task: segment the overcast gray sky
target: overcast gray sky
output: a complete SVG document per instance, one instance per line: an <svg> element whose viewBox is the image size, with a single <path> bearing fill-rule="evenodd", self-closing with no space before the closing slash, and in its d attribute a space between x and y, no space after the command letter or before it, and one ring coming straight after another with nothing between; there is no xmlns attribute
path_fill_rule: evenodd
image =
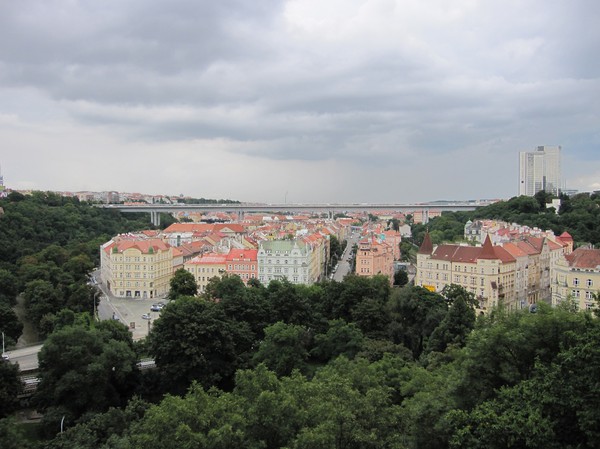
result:
<svg viewBox="0 0 600 449"><path fill-rule="evenodd" d="M518 153L542 145L563 146L563 174L569 187L587 191L600 188L600 3L596 0L163 0L0 0L0 162L6 185L15 189L68 190L113 190L267 202L422 201L444 199L509 198L518 194Z"/></svg>

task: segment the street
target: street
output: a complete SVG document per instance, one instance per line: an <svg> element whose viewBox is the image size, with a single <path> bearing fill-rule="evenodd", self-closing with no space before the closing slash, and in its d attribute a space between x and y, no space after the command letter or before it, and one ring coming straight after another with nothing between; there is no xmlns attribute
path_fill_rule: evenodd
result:
<svg viewBox="0 0 600 449"><path fill-rule="evenodd" d="M6 351L6 353L10 358L10 363L16 364L18 363L21 371L27 371L36 370L38 367L38 353L43 345L36 345L18 349L15 349L11 351Z"/></svg>
<svg viewBox="0 0 600 449"><path fill-rule="evenodd" d="M106 288L102 281L98 270L93 273L94 278L97 282L96 286L100 289L103 294L99 296L98 311L98 317L100 320L113 319L117 319L129 328L134 340L138 340L146 337L153 322L159 316L159 312L151 312L150 307L154 304L161 302L167 304L168 300L159 298L147 299L119 298L114 297ZM147 314L151 317L149 320L141 318L143 314Z"/></svg>
<svg viewBox="0 0 600 449"><path fill-rule="evenodd" d="M338 267L332 279L340 283L346 275L350 273L350 262L348 262L352 248L359 240L360 236L358 232L354 232L347 240L347 245L342 256L338 263Z"/></svg>

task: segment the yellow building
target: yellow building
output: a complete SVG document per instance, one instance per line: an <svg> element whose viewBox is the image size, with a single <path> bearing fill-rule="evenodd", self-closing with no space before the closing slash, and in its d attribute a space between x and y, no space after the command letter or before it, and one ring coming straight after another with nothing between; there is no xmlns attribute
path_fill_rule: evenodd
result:
<svg viewBox="0 0 600 449"><path fill-rule="evenodd" d="M414 284L439 292L447 285L452 284L460 285L468 291L472 292L479 301L479 310L487 311L496 306L514 302L515 294L516 261L514 257L500 246L493 246L488 236L485 241L484 245L480 247L446 244L433 247L429 234L426 234L424 241L417 254L417 273Z"/></svg>
<svg viewBox="0 0 600 449"><path fill-rule="evenodd" d="M116 297L133 298L141 299L163 297L167 295L170 287L169 282L173 274L173 252L169 244L159 239L139 239L130 235L129 237L118 237L101 246L100 254L101 262L101 273L102 279L109 291Z"/></svg>
<svg viewBox="0 0 600 449"><path fill-rule="evenodd" d="M191 273L195 278L199 294L204 293L210 280L215 277L221 278L226 272L227 260L227 256L223 254L210 253L200 256L198 256L184 263L184 269Z"/></svg>
<svg viewBox="0 0 600 449"><path fill-rule="evenodd" d="M571 253L562 257L555 265L552 277L552 299L553 304L559 304L568 299L573 299L580 309L590 310L597 305L594 297L600 290L600 250L596 249L592 249L578 248Z"/></svg>

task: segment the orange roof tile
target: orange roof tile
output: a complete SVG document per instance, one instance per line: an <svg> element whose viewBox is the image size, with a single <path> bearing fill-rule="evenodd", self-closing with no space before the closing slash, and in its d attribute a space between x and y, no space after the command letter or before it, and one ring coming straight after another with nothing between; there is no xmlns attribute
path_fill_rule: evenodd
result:
<svg viewBox="0 0 600 449"><path fill-rule="evenodd" d="M226 258L227 261L244 260L257 261L257 257L258 249L231 249Z"/></svg>
<svg viewBox="0 0 600 449"><path fill-rule="evenodd" d="M570 266L574 268L593 269L600 269L600 250L596 249L577 248L573 252L566 256L565 256Z"/></svg>
<svg viewBox="0 0 600 449"><path fill-rule="evenodd" d="M169 244L159 239L150 239L146 240L123 240L116 242L112 245L107 246L105 249L106 252L110 251L114 251L113 248L116 247L118 252L122 252L126 250L131 248L135 248L139 250L142 254L148 254L152 251L152 252L161 251L165 251L171 248Z"/></svg>
<svg viewBox="0 0 600 449"><path fill-rule="evenodd" d="M194 264L226 264L226 255L215 253L210 253L200 256L195 257L186 263Z"/></svg>

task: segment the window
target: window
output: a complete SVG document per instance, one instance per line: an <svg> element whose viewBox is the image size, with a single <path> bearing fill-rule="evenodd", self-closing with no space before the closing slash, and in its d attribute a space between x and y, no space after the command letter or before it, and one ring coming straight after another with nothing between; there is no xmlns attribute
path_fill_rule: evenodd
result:
<svg viewBox="0 0 600 449"><path fill-rule="evenodd" d="M586 299L594 299L593 293L589 291L586 291Z"/></svg>
<svg viewBox="0 0 600 449"><path fill-rule="evenodd" d="M573 281L573 285L575 286L579 286L579 280L578 278L574 278Z"/></svg>
<svg viewBox="0 0 600 449"><path fill-rule="evenodd" d="M590 288L593 286L593 282L592 279L587 279L586 284L587 287Z"/></svg>

